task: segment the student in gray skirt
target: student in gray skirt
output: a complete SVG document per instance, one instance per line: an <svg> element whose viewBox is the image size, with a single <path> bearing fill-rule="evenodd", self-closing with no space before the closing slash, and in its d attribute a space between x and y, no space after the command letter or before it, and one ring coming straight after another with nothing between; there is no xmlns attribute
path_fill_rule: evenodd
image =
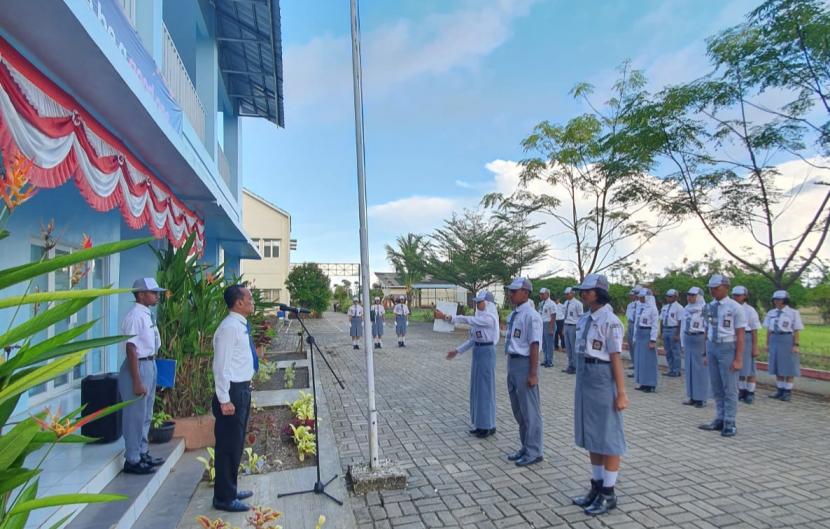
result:
<svg viewBox="0 0 830 529"><path fill-rule="evenodd" d="M767 349L769 360L769 374L777 376L777 392L767 396L783 401L790 401L795 377L800 375L800 360L799 337L800 331L804 328L799 311L790 307L788 293L782 289L774 293L772 299L774 306L766 315L763 326L767 329Z"/></svg>
<svg viewBox="0 0 830 529"><path fill-rule="evenodd" d="M756 359L759 355L758 340L758 333L762 326L757 311L748 302L749 293L747 288L739 285L732 288L732 298L743 306L746 314L745 343L742 368L739 372L738 390L739 390L738 400L750 405L754 402L756 383Z"/></svg>
<svg viewBox="0 0 830 529"><path fill-rule="evenodd" d="M382 348L382 339L384 328L385 307L381 303L380 297L374 297L374 303L371 307L370 315L372 324L372 331L375 348L380 349Z"/></svg>
<svg viewBox="0 0 830 529"><path fill-rule="evenodd" d="M395 326L398 343L398 347L405 347L405 342L410 311L406 303L406 299L403 295L398 298L398 303L394 306L393 311L395 322Z"/></svg>
<svg viewBox="0 0 830 529"><path fill-rule="evenodd" d="M350 334L352 341L353 349L359 349L359 338L363 336L363 314L364 316L363 307L359 303L357 297L354 297L352 306L348 310L347 314L350 322Z"/></svg>
<svg viewBox="0 0 830 529"><path fill-rule="evenodd" d="M691 287L687 293L687 304L681 314L681 349L685 357L685 380L686 392L688 399L683 404L703 408L711 395L710 375L708 369L706 355L706 337L707 321L704 313L705 307L705 301L703 291L698 287Z"/></svg>
<svg viewBox="0 0 830 529"><path fill-rule="evenodd" d="M446 359L450 360L472 348L473 352L470 376L470 420L472 427L469 433L480 438L488 437L496 432L495 415L496 411L495 400L495 346L498 342L500 333L497 309L493 303L487 300L489 294L485 291L479 291L475 297L476 311L474 316L449 315L435 310L435 318L449 321L455 324L461 323L469 325L469 339L457 348L448 352Z"/></svg>
<svg viewBox="0 0 830 529"><path fill-rule="evenodd" d="M573 499L573 503L584 508L584 512L589 515L598 515L606 513L616 507L617 499L614 488L616 483L622 457L626 451L622 412L629 404L624 382L625 377L621 357L622 344L624 333L623 326L611 308L608 281L604 275L589 274L579 287L582 300L590 309L579 319L575 352L576 370L576 380L574 402L574 433L576 445L588 451L592 468L591 489L586 495Z"/></svg>

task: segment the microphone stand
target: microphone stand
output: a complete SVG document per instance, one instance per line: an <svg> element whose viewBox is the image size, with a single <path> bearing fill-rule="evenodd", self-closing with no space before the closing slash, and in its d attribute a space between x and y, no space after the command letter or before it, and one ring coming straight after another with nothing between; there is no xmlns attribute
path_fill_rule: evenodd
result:
<svg viewBox="0 0 830 529"><path fill-rule="evenodd" d="M318 419L318 409L316 393L315 349L316 349L341 389L345 389L343 382L337 375L325 356L320 350L315 339L308 330L301 316L302 311L297 309L289 311L294 313L301 325L303 332L307 335L306 340L310 347L311 369L310 377L312 383L313 405L314 413L316 461L316 481L312 489L291 492L276 495L278 498L283 497L310 493L321 494L327 497L339 505L343 505L342 501L334 497L325 490L327 486L335 480L338 476L337 474L324 483L321 479L320 468L320 453Z"/></svg>

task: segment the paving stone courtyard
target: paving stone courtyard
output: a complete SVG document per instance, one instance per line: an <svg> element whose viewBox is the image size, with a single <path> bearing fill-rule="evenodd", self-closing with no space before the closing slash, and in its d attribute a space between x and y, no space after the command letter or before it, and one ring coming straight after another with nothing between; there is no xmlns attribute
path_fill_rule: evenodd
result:
<svg viewBox="0 0 830 529"><path fill-rule="evenodd" d="M564 356L557 352L554 369L539 369L544 423L545 461L524 469L506 461L506 454L517 447L518 431L510 410L505 383L505 360L497 362L497 434L482 441L467 434L469 355L447 362L444 353L463 341L465 332L444 335L432 332L430 324L411 324L407 349L397 349L393 329L387 328L386 347L374 354L381 457L395 460L405 467L409 475L407 489L349 497L359 527L389 528L444 527L506 528L511 527L612 527L619 529L666 527L699 528L729 527L734 528L830 528L830 496L827 492L830 471L830 401L799 394L789 404L765 398L767 391L760 387L755 405L740 405L737 437L730 439L696 429L698 424L712 420L713 403L702 410L683 405L682 380L663 377L655 395L633 391L633 379L628 379L631 406L624 414L629 453L624 459L617 488L620 504L615 513L592 519L570 503L570 496L579 494L587 484L589 469L586 453L573 445L572 410L574 377L561 372ZM351 350L345 316L329 313L324 319L312 322L311 328L347 387L340 391L325 368L322 374L343 470L350 464L368 461L365 352Z"/></svg>

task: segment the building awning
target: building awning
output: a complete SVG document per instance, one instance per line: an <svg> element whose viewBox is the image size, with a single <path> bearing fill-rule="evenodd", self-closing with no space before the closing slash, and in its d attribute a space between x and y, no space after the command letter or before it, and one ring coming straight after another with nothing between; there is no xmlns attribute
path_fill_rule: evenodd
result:
<svg viewBox="0 0 830 529"><path fill-rule="evenodd" d="M262 117L284 128L281 26L279 0L235 0L215 3L217 18L217 39L219 51L219 62L228 95L238 116Z"/></svg>

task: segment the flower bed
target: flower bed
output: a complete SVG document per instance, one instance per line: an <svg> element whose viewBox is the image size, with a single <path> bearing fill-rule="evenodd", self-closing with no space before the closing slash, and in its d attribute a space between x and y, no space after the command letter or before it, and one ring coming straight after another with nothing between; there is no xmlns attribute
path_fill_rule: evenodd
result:
<svg viewBox="0 0 830 529"><path fill-rule="evenodd" d="M280 406L252 410L247 435L246 444L252 447L255 454L267 458L262 472L272 472L310 466L315 465L315 456L305 457L303 461L299 460L297 448L291 438L282 435L283 428L293 419L291 408Z"/></svg>
<svg viewBox="0 0 830 529"><path fill-rule="evenodd" d="M281 368L266 381L262 381L256 377L253 382L253 389L256 391L264 391L290 389L307 389L309 386L309 371L307 367L299 367L294 370L295 374L293 383L290 387L286 387L285 382L286 369Z"/></svg>

